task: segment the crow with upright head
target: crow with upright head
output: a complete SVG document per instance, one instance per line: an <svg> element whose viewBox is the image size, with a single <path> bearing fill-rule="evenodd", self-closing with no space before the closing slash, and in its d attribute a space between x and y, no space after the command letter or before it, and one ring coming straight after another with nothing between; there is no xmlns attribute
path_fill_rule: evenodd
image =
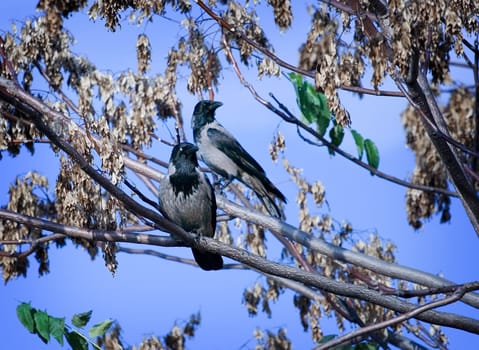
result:
<svg viewBox="0 0 479 350"><path fill-rule="evenodd" d="M213 188L205 175L199 169L196 154L198 149L195 145L188 143L180 143L173 148L169 163L168 174L160 181L159 198L160 207L164 215L170 220L182 227L185 231L197 233L209 237L213 237L215 233L216 223L216 202ZM192 248L193 256L200 267L204 270L220 270L223 266L223 261L222 256Z"/></svg>
<svg viewBox="0 0 479 350"><path fill-rule="evenodd" d="M197 103L193 112L192 125L193 133L195 142L198 146L201 157L206 164L215 172L229 180L236 178L254 191L268 211L272 215L279 218L284 218L284 216L274 199L278 199L286 204L286 198L271 182L267 177L264 170L258 163L221 124L215 120L215 110L223 104L221 102L204 100Z"/></svg>

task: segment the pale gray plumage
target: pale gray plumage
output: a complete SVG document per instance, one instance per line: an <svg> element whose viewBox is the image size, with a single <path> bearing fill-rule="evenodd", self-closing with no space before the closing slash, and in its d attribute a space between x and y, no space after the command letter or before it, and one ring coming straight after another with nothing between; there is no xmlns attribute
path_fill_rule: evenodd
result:
<svg viewBox="0 0 479 350"><path fill-rule="evenodd" d="M284 215L275 201L276 198L286 204L286 198L271 182L267 177L264 170L260 165L221 124L216 121L215 116L215 110L223 104L221 102L204 100L197 103L193 112L192 125L193 133L195 142L199 149L202 160L215 172L229 180L237 179L252 189L265 206L269 213L275 217L284 218Z"/></svg>
<svg viewBox="0 0 479 350"><path fill-rule="evenodd" d="M160 206L164 215L187 231L197 233L209 237L213 237L215 233L216 223L216 202L213 188L205 175L199 170L196 155L198 149L195 145L188 143L180 143L174 147L171 156L167 175L160 181L159 198ZM201 268L205 270L217 270L223 268L223 261L220 255L202 251L192 248L193 255L196 261Z"/></svg>

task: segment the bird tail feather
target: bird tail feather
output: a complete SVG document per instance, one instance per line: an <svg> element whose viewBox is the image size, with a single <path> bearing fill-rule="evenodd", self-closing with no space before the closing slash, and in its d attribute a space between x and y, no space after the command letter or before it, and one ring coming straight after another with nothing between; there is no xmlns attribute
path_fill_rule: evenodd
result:
<svg viewBox="0 0 479 350"><path fill-rule="evenodd" d="M275 200L275 198L282 202L286 203L286 199L282 193L264 176L260 178L258 177L251 176L248 174L243 173L240 181L244 183L254 191L271 216L284 220L285 219L285 215L282 209L278 205Z"/></svg>
<svg viewBox="0 0 479 350"><path fill-rule="evenodd" d="M192 252L195 260L200 267L204 270L208 271L213 270L219 270L223 268L223 260L221 255L211 253L198 250L199 249L192 248Z"/></svg>
<svg viewBox="0 0 479 350"><path fill-rule="evenodd" d="M267 211L270 215L282 220L285 220L285 216L284 212L278 205L275 201L275 200L266 195L261 195L257 193L258 197L267 210Z"/></svg>

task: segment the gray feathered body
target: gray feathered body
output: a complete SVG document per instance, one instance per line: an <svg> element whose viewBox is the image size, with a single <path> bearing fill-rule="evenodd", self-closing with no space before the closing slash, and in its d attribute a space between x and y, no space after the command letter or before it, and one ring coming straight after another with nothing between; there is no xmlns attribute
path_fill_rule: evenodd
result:
<svg viewBox="0 0 479 350"><path fill-rule="evenodd" d="M197 181L196 185L192 187L192 191L186 191L176 190L173 185L175 181L175 175L171 175L164 177L160 183L160 188L159 195L162 209L167 217L189 232L195 232L205 236L214 237L215 230L213 212L215 210L214 197L211 192L211 186L205 176L199 171L192 180L183 175L181 181Z"/></svg>
<svg viewBox="0 0 479 350"><path fill-rule="evenodd" d="M188 232L194 232L207 237L214 237L216 226L216 203L214 191L208 179L198 168L196 157L196 153L197 147L191 144L183 143L176 146L178 149L173 150L167 174L160 182L159 196L160 206L164 215ZM200 251L196 249L192 249L195 259L201 268L205 270L216 270L222 268L223 262L220 255Z"/></svg>
<svg viewBox="0 0 479 350"><path fill-rule="evenodd" d="M195 108L193 115L192 124L194 139L198 147L202 159L213 171L230 180L236 178L254 191L265 206L270 214L274 216L283 218L284 215L274 200L276 198L285 203L287 198L275 187L267 177L265 171L261 166L221 124L216 121L214 114L216 108L222 105L220 102L208 101L200 101Z"/></svg>

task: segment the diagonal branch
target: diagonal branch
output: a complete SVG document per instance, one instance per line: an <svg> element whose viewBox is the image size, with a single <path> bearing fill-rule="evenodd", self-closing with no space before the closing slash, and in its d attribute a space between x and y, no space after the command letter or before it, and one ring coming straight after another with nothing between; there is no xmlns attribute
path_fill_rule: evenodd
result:
<svg viewBox="0 0 479 350"><path fill-rule="evenodd" d="M223 36L223 43L227 57L232 62L233 68L241 84L246 87L257 101L287 122L295 125L299 128L307 132L319 140L321 144L326 146L341 156L367 170L378 177L399 185L428 192L432 192L441 193L453 197L457 196L457 194L446 189L416 184L406 181L385 173L360 160L360 159L345 151L336 145L330 142L314 129L305 124L297 118L282 104L271 94L270 95L278 104L282 110L275 107L268 101L259 95L252 84L247 81L242 74L236 61L231 51L228 43L225 37Z"/></svg>
<svg viewBox="0 0 479 350"><path fill-rule="evenodd" d="M269 261L259 256L242 249L228 245L208 237L201 237L201 239L192 238L188 243L206 251L226 256L254 268L262 273L289 279L311 287L320 289L327 292L347 297L355 298L370 302L398 312L405 313L414 310L417 305L403 301L393 296L387 296L363 286L340 282L311 272ZM479 334L479 320L455 314L435 311L427 311L417 316L420 320L431 323L465 330L469 332ZM38 220L40 225L49 225L48 221L38 219L22 215L18 217L12 216L18 213L10 214L6 211L2 210L0 214L11 219L17 219L32 224L33 220ZM100 241L112 241L111 237L98 231L94 238ZM179 236L190 235L180 228L171 225L171 232ZM158 238L152 235L144 235L148 244L155 245ZM134 237L123 237L121 241L145 244Z"/></svg>
<svg viewBox="0 0 479 350"><path fill-rule="evenodd" d="M479 236L479 199L473 186L456 151L451 144L446 141L440 134L436 132L436 128L444 134L449 135L446 124L433 96L426 78L423 72L417 72L417 75L408 78L407 83L414 105L417 106L421 116L429 121L422 121L426 131L448 172L450 178L457 192L472 225L477 235ZM418 65L417 58L413 58L412 66ZM434 129L431 124L437 126Z"/></svg>
<svg viewBox="0 0 479 350"><path fill-rule="evenodd" d="M365 268L376 273L432 288L449 286L457 284L448 280L429 273L397 264L391 264L376 258L337 246L316 238L302 231L291 225L256 211L250 210L240 206L228 200L221 195L217 195L217 203L218 207L230 215L262 226L270 230L278 231L284 236L310 249L314 250L331 258ZM125 166L139 173L158 181L163 177L162 173L142 163L128 158L124 158ZM479 294L469 293L464 296L462 301L476 308L479 308Z"/></svg>
<svg viewBox="0 0 479 350"><path fill-rule="evenodd" d="M334 348L351 340L382 329L396 325L422 313L428 310L439 308L439 307L453 303L460 299L468 290L466 286L461 286L451 295L440 300L433 301L412 310L406 313L378 323L367 326L351 332L343 336L334 339L315 348L315 350L325 350Z"/></svg>

